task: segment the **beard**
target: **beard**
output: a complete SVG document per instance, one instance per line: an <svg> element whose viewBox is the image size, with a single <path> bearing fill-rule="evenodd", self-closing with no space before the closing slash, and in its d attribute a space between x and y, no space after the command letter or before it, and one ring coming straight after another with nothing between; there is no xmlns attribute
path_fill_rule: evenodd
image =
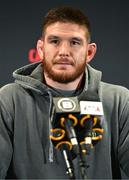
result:
<svg viewBox="0 0 129 180"><path fill-rule="evenodd" d="M62 70L54 70L53 68L53 64L50 63L45 60L43 62L43 69L47 76L54 81L55 81L59 83L65 83L63 84L71 82L77 79L80 75L84 73L86 64L85 59L82 63L75 65L74 63L70 64L75 67L73 72L73 69L72 71L68 70L62 68Z"/></svg>

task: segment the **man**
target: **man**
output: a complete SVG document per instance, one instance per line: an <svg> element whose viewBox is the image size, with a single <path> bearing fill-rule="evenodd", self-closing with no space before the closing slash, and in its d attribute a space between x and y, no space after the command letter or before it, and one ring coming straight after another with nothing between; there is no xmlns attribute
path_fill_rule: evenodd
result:
<svg viewBox="0 0 129 180"><path fill-rule="evenodd" d="M37 63L31 64L16 70L13 74L15 81L14 83L4 86L0 91L0 178L19 178L64 179L69 178L66 172L66 166L61 154L60 151L56 150L49 137L51 128L53 124L52 114L53 102L53 97L79 97L88 93L86 92L95 92L98 96L103 105L104 114L102 123L101 124L104 130L103 137L94 147L86 162L90 166L85 169L87 178L92 179L103 179L122 178L121 172L124 172L129 178L129 91L123 87L109 84L101 81L101 72L94 69L88 64L93 58L96 52L96 44L90 42L90 25L88 19L80 10L69 7L61 7L50 10L44 19L42 38L37 43L37 50L42 61ZM75 174L75 178L80 178L79 168L76 163L76 157L72 158Z"/></svg>

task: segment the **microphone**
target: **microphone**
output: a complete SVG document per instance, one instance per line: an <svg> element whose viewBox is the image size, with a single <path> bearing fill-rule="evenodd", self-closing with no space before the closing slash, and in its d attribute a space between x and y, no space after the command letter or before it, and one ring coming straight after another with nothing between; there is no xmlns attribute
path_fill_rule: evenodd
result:
<svg viewBox="0 0 129 180"><path fill-rule="evenodd" d="M66 167L66 174L68 174L70 178L71 179L75 179L74 170L73 163L72 162L72 158L70 152L70 151L72 147L72 145L71 144L66 142L62 142L59 146L61 152L65 161Z"/></svg>
<svg viewBox="0 0 129 180"><path fill-rule="evenodd" d="M80 103L80 113L82 116L80 119L80 126L84 129L85 133L83 133L84 139L84 140L80 142L81 148L82 148L82 152L85 154L86 152L88 155L90 150L93 146L98 140L102 139L102 135L101 135L104 131L101 126L102 121L101 123L100 117L104 115L102 103L99 98L98 94L94 92L90 91L85 91L87 92L83 92L78 98L78 99Z"/></svg>
<svg viewBox="0 0 129 180"><path fill-rule="evenodd" d="M72 145L72 150L74 154L78 154L79 152L79 147L77 138L76 133L74 128L77 124L78 123L77 114L79 114L80 110L77 97L66 97L68 98L60 97L56 97L52 99L54 100L53 101L55 106L55 110L56 126L60 127L65 129L67 137L71 143Z"/></svg>
<svg viewBox="0 0 129 180"><path fill-rule="evenodd" d="M72 161L72 157L70 152L72 149L72 144L68 141L67 141L65 136L65 132L64 130L59 128L54 128L56 129L51 129L51 135L49 137L52 141L54 145L57 150L60 150L65 162L66 166L66 174L68 174L70 178L71 179L75 179L74 170L73 164Z"/></svg>

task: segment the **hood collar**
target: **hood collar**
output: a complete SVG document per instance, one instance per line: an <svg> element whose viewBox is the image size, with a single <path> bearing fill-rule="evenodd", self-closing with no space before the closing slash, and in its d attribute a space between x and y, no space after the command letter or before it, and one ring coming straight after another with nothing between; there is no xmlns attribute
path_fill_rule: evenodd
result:
<svg viewBox="0 0 129 180"><path fill-rule="evenodd" d="M86 72L87 79L86 80L88 84L87 83L88 88L86 88L90 91L92 91L95 92L93 91L97 92L98 91L98 87L100 83L102 76L102 72L97 70L93 68L89 65L87 65Z"/></svg>
<svg viewBox="0 0 129 180"><path fill-rule="evenodd" d="M48 87L44 84L42 82L42 63L41 61L39 62L33 63L22 67L18 69L13 72L13 76L15 80L15 82L19 84L24 87L24 88L33 90L37 92L38 93L43 94L47 93Z"/></svg>
<svg viewBox="0 0 129 180"><path fill-rule="evenodd" d="M37 92L42 94L47 93L49 88L44 84L42 82L43 78L42 73L42 61L38 62L24 66L18 69L13 72L13 77L15 78L15 82L23 86L24 88L31 89ZM88 64L87 63L86 72L86 79L84 89L84 91L90 90L88 91L93 91L97 92L98 90L99 83L101 79L102 73L99 71L93 68Z"/></svg>

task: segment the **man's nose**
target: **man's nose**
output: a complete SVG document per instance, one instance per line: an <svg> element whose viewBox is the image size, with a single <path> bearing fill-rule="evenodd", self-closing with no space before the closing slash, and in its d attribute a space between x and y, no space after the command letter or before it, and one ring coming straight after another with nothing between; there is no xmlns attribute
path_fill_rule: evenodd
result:
<svg viewBox="0 0 129 180"><path fill-rule="evenodd" d="M59 51L59 56L69 56L70 52L69 53L70 49L70 48L67 42L63 42L60 44Z"/></svg>

